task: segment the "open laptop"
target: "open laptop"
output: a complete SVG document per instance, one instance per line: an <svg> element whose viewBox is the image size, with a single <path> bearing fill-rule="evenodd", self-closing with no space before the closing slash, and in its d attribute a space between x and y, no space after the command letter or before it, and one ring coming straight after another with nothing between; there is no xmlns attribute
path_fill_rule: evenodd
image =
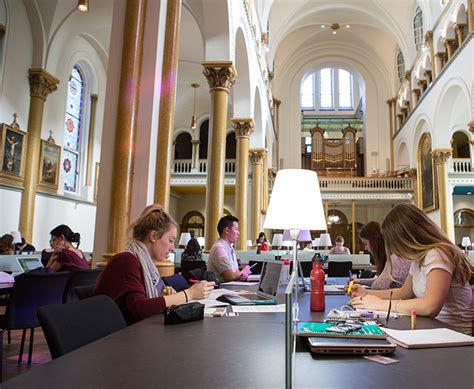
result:
<svg viewBox="0 0 474 389"><path fill-rule="evenodd" d="M43 267L43 265L38 257L26 256L18 256L17 259L18 263L23 271L23 272L27 272L38 268Z"/></svg>
<svg viewBox="0 0 474 389"><path fill-rule="evenodd" d="M256 293L252 293L241 295L228 295L224 294L217 299L234 305L272 305L276 304L276 297L278 290L281 270L282 270L282 261L264 261L260 281L258 286L258 290Z"/></svg>
<svg viewBox="0 0 474 389"><path fill-rule="evenodd" d="M389 354L394 352L396 348L396 345L385 339L366 339L339 337L330 338L328 337L309 337L308 342L312 353L331 355L337 354L356 355Z"/></svg>

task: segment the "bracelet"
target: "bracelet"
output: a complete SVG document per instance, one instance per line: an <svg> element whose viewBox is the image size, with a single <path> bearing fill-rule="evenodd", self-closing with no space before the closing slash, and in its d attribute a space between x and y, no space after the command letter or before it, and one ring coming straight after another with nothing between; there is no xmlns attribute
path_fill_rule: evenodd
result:
<svg viewBox="0 0 474 389"><path fill-rule="evenodd" d="M183 290L184 296L185 294L186 302L188 302L188 296L185 290Z"/></svg>

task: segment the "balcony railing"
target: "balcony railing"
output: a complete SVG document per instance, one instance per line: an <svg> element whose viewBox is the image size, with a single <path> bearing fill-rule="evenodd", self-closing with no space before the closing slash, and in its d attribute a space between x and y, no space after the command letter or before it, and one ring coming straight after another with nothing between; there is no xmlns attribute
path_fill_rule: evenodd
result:
<svg viewBox="0 0 474 389"><path fill-rule="evenodd" d="M208 161L203 159L198 160L196 169L192 167L192 159L180 159L173 161L173 174L207 174L207 167ZM225 164L225 174L235 174L236 170L236 159L226 159Z"/></svg>
<svg viewBox="0 0 474 389"><path fill-rule="evenodd" d="M457 173L468 173L473 172L471 160L470 158L452 158L451 161L451 171Z"/></svg>
<svg viewBox="0 0 474 389"><path fill-rule="evenodd" d="M353 190L362 191L379 191L384 190L409 191L413 190L412 178L399 177L387 178L383 177L369 178L364 177L342 178L326 178L320 177L320 186L322 190L339 191Z"/></svg>

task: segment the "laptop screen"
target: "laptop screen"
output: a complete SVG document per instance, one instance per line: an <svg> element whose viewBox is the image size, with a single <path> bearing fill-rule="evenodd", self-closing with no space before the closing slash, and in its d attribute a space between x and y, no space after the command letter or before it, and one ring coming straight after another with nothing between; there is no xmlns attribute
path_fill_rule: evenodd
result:
<svg viewBox="0 0 474 389"><path fill-rule="evenodd" d="M21 257L17 258L20 265L22 269L26 272L43 266L39 258L35 257Z"/></svg>
<svg viewBox="0 0 474 389"><path fill-rule="evenodd" d="M168 260L172 262L173 263L175 263L176 257L176 253L174 252L170 252L168 255Z"/></svg>
<svg viewBox="0 0 474 389"><path fill-rule="evenodd" d="M282 268L282 261L265 261L263 265L259 287L259 291L269 295L276 296L278 290L281 270Z"/></svg>

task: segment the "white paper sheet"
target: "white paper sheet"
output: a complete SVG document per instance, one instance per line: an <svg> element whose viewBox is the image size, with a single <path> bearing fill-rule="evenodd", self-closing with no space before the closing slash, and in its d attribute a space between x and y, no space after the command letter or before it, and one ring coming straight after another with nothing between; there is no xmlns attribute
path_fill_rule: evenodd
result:
<svg viewBox="0 0 474 389"><path fill-rule="evenodd" d="M268 313L281 312L285 312L285 304L279 304L277 305L261 305L239 306L232 306L232 310L235 312L244 313Z"/></svg>
<svg viewBox="0 0 474 389"><path fill-rule="evenodd" d="M258 285L258 282L254 282L238 281L230 281L232 282L227 282L224 284L223 284L224 286L228 285L239 286L251 286Z"/></svg>

